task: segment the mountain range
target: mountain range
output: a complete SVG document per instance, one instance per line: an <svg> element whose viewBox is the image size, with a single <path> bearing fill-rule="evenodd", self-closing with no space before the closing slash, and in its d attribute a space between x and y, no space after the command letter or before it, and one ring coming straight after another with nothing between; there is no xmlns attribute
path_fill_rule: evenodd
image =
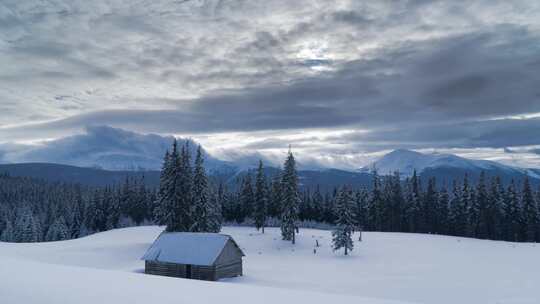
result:
<svg viewBox="0 0 540 304"><path fill-rule="evenodd" d="M76 181L84 184L97 185L116 183L127 176L144 176L149 184L154 185L158 183L158 179L165 151L171 148L174 137L155 134L144 134L108 126L87 126L83 133L44 142L37 145L19 145L8 147L0 145L0 164L0 172L8 172L13 175L24 175L59 181ZM410 150L398 149L383 156L371 164L360 169L342 170L317 166L306 167L299 158L300 180L302 185L308 186L319 184L325 187L332 187L345 184L369 186L373 168L383 175L398 171L403 179L411 175L415 169L424 181L431 177L435 177L439 183L449 183L454 180L461 180L466 173L474 181L483 170L488 176L500 176L506 184L513 179L520 180L527 174L533 182L540 181L540 170L514 167L492 161L467 159L453 154L431 153L422 153ZM259 158L265 158L259 154L241 154L230 161L225 161L209 153L203 148L203 153L208 174L214 179L234 186L240 178L257 165ZM178 138L178 146L188 145L193 156L199 144L188 138ZM270 160L263 159L267 167L268 175L273 176L278 170L277 165Z"/></svg>
<svg viewBox="0 0 540 304"><path fill-rule="evenodd" d="M461 181L466 173L472 181L477 180L482 170L488 177L499 176L505 184L513 180L520 181L528 175L533 185L540 185L540 170L518 168L501 164L493 161L468 159L451 154L442 154L436 153L426 154L408 150L395 150L385 155L370 165L356 171L349 171L334 169L308 170L299 170L300 187L305 188L313 188L319 184L322 191L327 191L345 184L370 188L374 169L381 175L388 175L398 171L402 179L411 176L415 170L424 182L431 177L435 177L439 184L449 184L454 180ZM143 178L146 184L150 186L158 186L160 170L109 170L93 167L83 167L51 163L20 163L18 164L0 164L0 173L7 173L13 176L27 176L57 182L73 182L91 186L101 186L121 183L126 177ZM243 178L248 174L254 175L254 168L245 169L230 162L221 161L210 156L207 169L211 180L222 183L232 188L237 187ZM271 178L278 174L279 169L274 167L267 167L265 173Z"/></svg>
<svg viewBox="0 0 540 304"><path fill-rule="evenodd" d="M440 182L444 182L448 183L454 180L462 180L466 173L473 181L479 178L481 172L485 172L488 177L493 176L499 176L505 184L513 179L518 181L527 176L535 183L540 181L540 169L535 169L521 168L505 165L494 161L484 160L475 160L466 158L451 154L435 153L431 153L427 154L409 150L399 149L387 154L370 165L362 168L360 172L370 172L374 170L383 175L399 172L402 178L410 177L415 170L418 175L424 178L434 177Z"/></svg>

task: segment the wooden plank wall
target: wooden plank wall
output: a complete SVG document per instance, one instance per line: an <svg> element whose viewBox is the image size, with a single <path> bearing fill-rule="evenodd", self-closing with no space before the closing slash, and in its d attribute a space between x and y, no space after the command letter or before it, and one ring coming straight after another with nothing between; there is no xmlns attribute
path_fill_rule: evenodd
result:
<svg viewBox="0 0 540 304"><path fill-rule="evenodd" d="M240 259L235 262L225 264L217 265L216 268L216 279L227 278L231 277L242 276L243 272L242 265L242 260Z"/></svg>

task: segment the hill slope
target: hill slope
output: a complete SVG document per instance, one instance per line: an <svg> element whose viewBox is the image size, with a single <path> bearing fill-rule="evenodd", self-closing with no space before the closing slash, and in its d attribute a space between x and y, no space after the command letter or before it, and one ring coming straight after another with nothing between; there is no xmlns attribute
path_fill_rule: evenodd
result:
<svg viewBox="0 0 540 304"><path fill-rule="evenodd" d="M37 178L54 182L63 182L78 183L91 186L102 186L115 184L123 182L126 177L135 177L140 178L144 176L145 181L148 186L155 186L159 185L160 171L112 171L95 168L86 168L67 165L48 163L22 163L18 164L0 164L0 174L6 173L12 176L20 176ZM354 185L368 185L371 180L371 175L367 173L357 173L339 170L332 169L328 170L314 171L307 170L299 172L301 187L314 187L319 184L322 190L331 190L335 187L345 184ZM218 169L212 167L208 173L212 180L225 183L233 189L240 184L241 180L248 172L255 176L255 169L239 171L234 166L223 166ZM265 172L269 179L280 172L277 168L268 167Z"/></svg>
<svg viewBox="0 0 540 304"><path fill-rule="evenodd" d="M156 187L159 183L159 171L111 171L94 168L85 168L67 165L47 163L22 163L20 164L4 164L0 165L0 173L6 173L12 176L17 176L37 178L53 182L58 182L77 183L90 186L103 186L117 184L123 182L126 177L135 177L140 178L144 176L147 185Z"/></svg>
<svg viewBox="0 0 540 304"><path fill-rule="evenodd" d="M331 250L329 231L302 229L296 246L280 240L278 229L268 229L265 235L258 233L252 228L226 227L223 232L232 235L246 253L244 268L246 276L216 283L153 276L141 274L143 263L139 259L161 231L158 227L138 227L110 231L75 240L34 244L14 244L0 243L0 292L2 303L83 303L254 303L332 303L337 302L360 303L438 303L442 304L469 303L538 303L537 283L540 266L537 262L540 246L430 235L387 233L364 233L363 243L356 242L352 256L345 257ZM313 249L316 238L321 245L315 255Z"/></svg>

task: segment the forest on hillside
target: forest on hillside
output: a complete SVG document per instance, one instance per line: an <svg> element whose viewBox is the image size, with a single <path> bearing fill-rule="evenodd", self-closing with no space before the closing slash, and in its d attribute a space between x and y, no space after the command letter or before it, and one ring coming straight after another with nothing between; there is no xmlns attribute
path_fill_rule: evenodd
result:
<svg viewBox="0 0 540 304"><path fill-rule="evenodd" d="M353 230L441 234L486 239L526 242L540 242L540 223L539 214L540 190L533 190L527 178L503 186L499 177L487 178L483 173L475 184L466 177L448 186L438 187L434 177L422 182L416 174L406 179L401 179L399 173L382 177L373 171L372 185L368 188L351 185L343 185L330 191L322 191L320 186L299 190L294 160L291 152L281 173L270 177L265 175L262 162L257 170L244 176L235 189L228 189L225 184L211 182L206 176L203 157L199 152L193 160L185 147L179 148L175 144L165 156L159 189L149 188L142 179L128 178L123 182L105 187L89 187L67 183L53 183L31 178L13 177L5 174L0 176L0 240L10 242L32 242L65 240L115 228L147 224L165 225L170 231L220 231L221 225L252 225L259 229L269 226L279 225L289 233L284 239L294 238L294 231L303 227L332 227L342 224L343 207L347 209L347 224Z"/></svg>

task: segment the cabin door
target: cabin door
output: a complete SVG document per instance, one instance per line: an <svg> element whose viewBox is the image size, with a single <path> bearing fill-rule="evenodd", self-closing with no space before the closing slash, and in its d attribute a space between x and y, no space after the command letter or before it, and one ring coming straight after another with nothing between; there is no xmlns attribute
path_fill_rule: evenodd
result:
<svg viewBox="0 0 540 304"><path fill-rule="evenodd" d="M191 279L192 277L192 265L186 265L186 278Z"/></svg>

